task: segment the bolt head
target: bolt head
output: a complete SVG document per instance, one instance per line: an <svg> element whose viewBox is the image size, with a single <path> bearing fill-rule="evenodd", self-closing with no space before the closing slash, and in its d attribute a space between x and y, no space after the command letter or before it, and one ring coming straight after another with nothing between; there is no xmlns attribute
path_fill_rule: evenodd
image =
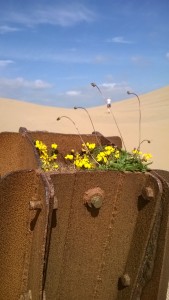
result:
<svg viewBox="0 0 169 300"><path fill-rule="evenodd" d="M97 195L95 196L93 196L91 200L91 204L97 209L99 209L102 205L103 200L101 196Z"/></svg>
<svg viewBox="0 0 169 300"><path fill-rule="evenodd" d="M123 274L120 278L121 284L124 286L122 287L126 287L130 286L131 282L130 276L126 273L127 274Z"/></svg>
<svg viewBox="0 0 169 300"><path fill-rule="evenodd" d="M97 187L90 189L85 192L83 198L85 206L86 205L91 208L99 209L102 205L104 198L104 192L100 187Z"/></svg>
<svg viewBox="0 0 169 300"><path fill-rule="evenodd" d="M41 201L37 201L31 200L29 203L29 209L32 210L39 210L40 209L41 211L42 207L42 202Z"/></svg>
<svg viewBox="0 0 169 300"><path fill-rule="evenodd" d="M144 199L149 200L149 201L154 199L154 193L153 189L149 186L145 187L144 187L142 191L142 195Z"/></svg>

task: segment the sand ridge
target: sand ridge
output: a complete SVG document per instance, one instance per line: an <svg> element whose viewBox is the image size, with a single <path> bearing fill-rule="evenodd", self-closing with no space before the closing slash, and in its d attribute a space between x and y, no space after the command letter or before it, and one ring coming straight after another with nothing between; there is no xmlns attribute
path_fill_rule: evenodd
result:
<svg viewBox="0 0 169 300"><path fill-rule="evenodd" d="M57 117L65 115L71 118L75 123L81 133L91 133L93 129L87 113L81 109L75 110L71 108L50 107L11 99L0 98L0 131L18 132L20 127L25 127L29 130L44 130L52 132L65 133L77 133L76 129L70 121L64 118L59 121L56 121ZM141 136L142 140L147 139L151 140L151 144L143 143L141 150L144 152L151 152L153 156L153 163L152 168L156 168L160 169L169 170L169 141L168 137L169 123L169 86L164 87L143 95L139 95L141 106L142 115ZM138 146L138 126L139 114L137 97L132 96L129 97L124 100L112 103L112 111L117 121L123 137L126 146L129 151ZM108 114L105 104L104 106L93 107L87 109L92 119L96 131L98 131L107 136L120 135L113 120L112 114Z"/></svg>

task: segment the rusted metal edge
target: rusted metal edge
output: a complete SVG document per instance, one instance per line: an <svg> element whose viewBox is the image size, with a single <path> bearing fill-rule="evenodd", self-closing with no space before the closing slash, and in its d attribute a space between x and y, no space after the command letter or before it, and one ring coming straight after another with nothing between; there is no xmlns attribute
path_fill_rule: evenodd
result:
<svg viewBox="0 0 169 300"><path fill-rule="evenodd" d="M152 174L149 175L154 178L158 185L159 191L157 197L155 209L155 213L151 221L149 238L147 242L147 246L145 249L140 267L137 274L137 277L134 284L131 295L131 300L141 299L141 297L144 286L146 286L147 282L151 279L154 266L154 263L156 255L157 245L160 227L161 222L162 210L161 198L162 194L162 186L161 182L157 177Z"/></svg>
<svg viewBox="0 0 169 300"><path fill-rule="evenodd" d="M167 218L166 222L166 226L165 241L163 255L162 267L160 279L159 283L159 287L158 291L157 300L166 300L166 296L168 287L169 277L169 172L164 170L153 170L152 172L162 183L163 188L162 201L162 206L163 212L165 211L168 218Z"/></svg>
<svg viewBox="0 0 169 300"><path fill-rule="evenodd" d="M81 134L82 137L85 136L89 137L87 136L96 135L96 133L98 137L100 137L103 142L108 145L112 144L117 146L118 148L122 148L122 142L120 137L118 136L112 136L106 137L101 133L97 131L96 131L89 134ZM49 133L66 136L70 134L61 133L53 132L44 131L40 130L32 131L28 130L24 127L20 127L19 129L19 133L20 133L24 136L28 137L32 143L31 133ZM75 136L77 136L77 134L73 133L70 135Z"/></svg>
<svg viewBox="0 0 169 300"><path fill-rule="evenodd" d="M21 291L20 289L21 295L19 299L20 300L32 300L32 296L31 290L27 291L28 282L29 270L30 265L31 249L32 239L32 235L28 235L27 237L26 246L24 250L24 260L23 264L22 275L20 279L21 285ZM31 169L26 170L20 170L12 171L8 173L1 177L1 182L2 182L8 178L9 176L9 178L16 175L17 174L24 174L31 173L36 174L35 170L33 169L29 170ZM29 200L28 198L28 202L29 204ZM27 220L28 222L30 221L28 220ZM29 205L28 208L29 210Z"/></svg>
<svg viewBox="0 0 169 300"><path fill-rule="evenodd" d="M44 287L45 289L45 284L47 272L48 256L49 258L50 243L52 226L51 225L52 221L53 209L57 208L56 207L56 201L54 191L54 187L51 179L50 174L43 172L39 175L41 175L44 185L46 193L46 206L48 209L48 218L47 225L45 229L44 236L44 246L45 244L44 251L44 262L42 274L42 299L45 299L45 292Z"/></svg>
<svg viewBox="0 0 169 300"><path fill-rule="evenodd" d="M25 128L24 127L20 127L19 129L19 133L25 138L32 147L38 167L39 168L41 167L41 163L39 155L36 149L32 139L31 134L30 136L31 131L29 131Z"/></svg>
<svg viewBox="0 0 169 300"><path fill-rule="evenodd" d="M110 145L108 144L115 145L119 148L121 149L122 147L122 141L120 137L118 136L113 136L105 137L104 135L97 131L91 133L94 134L92 135L97 134L98 137L101 137L101 139L104 143L105 144Z"/></svg>
<svg viewBox="0 0 169 300"><path fill-rule="evenodd" d="M40 176L45 190L45 208L47 216L47 220L44 232L43 233L43 239L41 257L42 264L41 265L40 278L36 278L39 282L39 300L44 299L45 295L44 289L46 274L47 265L49 250L51 231L51 222L53 209L55 208L54 197L54 188L52 182L50 178L50 175L42 171L41 172L38 170L32 169L30 170L19 170L10 172L1 177L0 180L1 181L5 180L8 177L14 175L12 174L16 174L23 173L21 174L31 173L35 174L37 177ZM29 236L29 241L27 241L27 246L25 249L25 256L22 274L23 274L21 280L21 295L19 299L20 300L32 300L32 294L31 289L27 290L29 273L30 263L31 248L32 240L33 236ZM40 203L40 208L39 205L39 201L34 201L35 205L34 209L42 209L42 203ZM30 209L30 202L33 200L30 200L28 209Z"/></svg>

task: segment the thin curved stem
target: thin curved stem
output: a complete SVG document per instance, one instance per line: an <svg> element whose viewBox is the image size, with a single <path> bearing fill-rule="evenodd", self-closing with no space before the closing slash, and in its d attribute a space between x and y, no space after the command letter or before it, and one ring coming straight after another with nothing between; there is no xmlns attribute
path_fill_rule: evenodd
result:
<svg viewBox="0 0 169 300"><path fill-rule="evenodd" d="M82 137L78 129L78 128L75 123L70 117L66 116L60 116L62 117L58 117L56 120L58 121L62 119L62 118L66 118L72 122L75 127L82 142L82 144L84 144L87 154L88 152L89 154L93 160L94 160L96 164L100 165L95 159L86 145L86 144L82 138Z"/></svg>
<svg viewBox="0 0 169 300"><path fill-rule="evenodd" d="M120 136L123 144L124 146L125 151L126 151L126 147L123 139L122 134L119 127L115 117L113 113L111 108L110 107L110 111L113 117L113 119L115 123L118 130Z"/></svg>
<svg viewBox="0 0 169 300"><path fill-rule="evenodd" d="M151 141L146 139L145 139L141 141L137 149L139 152L141 144L145 142L150 143L151 143Z"/></svg>
<svg viewBox="0 0 169 300"><path fill-rule="evenodd" d="M93 128L96 139L99 145L101 146L101 144L98 138L94 125L90 115L87 109L83 107L74 107L74 109L81 109L85 110L85 111L87 114L89 118Z"/></svg>
<svg viewBox="0 0 169 300"><path fill-rule="evenodd" d="M123 137L122 138L122 134L119 127L116 119L111 109L110 110L113 117L113 119L118 130L120 136L125 150L126 150L126 148ZM102 93L98 86L97 87L96 83L91 83L92 86L97 88L100 93L102 96L105 102L106 102L105 99L105 98Z"/></svg>
<svg viewBox="0 0 169 300"><path fill-rule="evenodd" d="M83 144L84 143L85 144L84 140L83 140L79 131L78 128L75 123L70 117L66 116L60 116L62 117L58 117L57 120L58 121L62 119L62 118L66 118L71 121L76 129L77 132Z"/></svg>
<svg viewBox="0 0 169 300"><path fill-rule="evenodd" d="M100 89L97 85L96 83L91 83L92 87L96 87L97 88L99 92L102 96L105 102L106 102L105 99L105 98L102 93Z"/></svg>
<svg viewBox="0 0 169 300"><path fill-rule="evenodd" d="M139 104L139 135L138 144L138 148L136 149L140 149L140 146L142 142L141 141L141 104L139 96L135 93L127 91L127 94L131 95L131 94L136 96Z"/></svg>

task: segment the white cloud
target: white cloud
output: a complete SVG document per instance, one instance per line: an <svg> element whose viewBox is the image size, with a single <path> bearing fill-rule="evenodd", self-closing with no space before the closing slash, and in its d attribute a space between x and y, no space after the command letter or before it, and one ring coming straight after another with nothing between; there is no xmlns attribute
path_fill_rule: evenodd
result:
<svg viewBox="0 0 169 300"><path fill-rule="evenodd" d="M35 88L39 89L50 88L51 86L52 85L39 79L38 79L36 80L33 82L32 82Z"/></svg>
<svg viewBox="0 0 169 300"><path fill-rule="evenodd" d="M123 95L123 97L126 93L130 88L130 87L127 82L105 82L101 84L100 83L99 87L105 99L106 98L111 98L113 94L113 98L117 98L117 99Z"/></svg>
<svg viewBox="0 0 169 300"><path fill-rule="evenodd" d="M26 26L32 26L40 24L46 24L64 26L62 27L75 25L76 23L83 22L90 22L94 20L95 18L95 14L85 6L78 4L74 5L60 6L51 7L53 6L45 6L41 8L35 8L31 11L24 12L14 11L9 11L8 14L4 15L3 18L6 22L7 21Z"/></svg>
<svg viewBox="0 0 169 300"><path fill-rule="evenodd" d="M127 41L124 37L120 36L118 36L113 38L107 41L110 41L108 42L119 43L126 44L130 44L133 42L128 40Z"/></svg>
<svg viewBox="0 0 169 300"><path fill-rule="evenodd" d="M0 87L3 88L7 87L13 89L25 88L36 89L44 89L52 87L51 84L48 83L44 81L37 79L39 80L31 81L25 80L24 78L20 77L12 79L4 78L0 78Z"/></svg>
<svg viewBox="0 0 169 300"><path fill-rule="evenodd" d="M5 25L1 26L0 27L0 34L4 34L18 31L20 30L18 28Z"/></svg>
<svg viewBox="0 0 169 300"><path fill-rule="evenodd" d="M109 90L113 90L117 85L117 83L103 83L101 86L106 89Z"/></svg>
<svg viewBox="0 0 169 300"><path fill-rule="evenodd" d="M169 61L169 52L166 53L166 57Z"/></svg>
<svg viewBox="0 0 169 300"><path fill-rule="evenodd" d="M81 94L81 92L80 91L72 90L71 91L67 91L66 94L66 95L73 96L77 96Z"/></svg>
<svg viewBox="0 0 169 300"><path fill-rule="evenodd" d="M15 62L11 60L0 60L0 67L5 67Z"/></svg>

